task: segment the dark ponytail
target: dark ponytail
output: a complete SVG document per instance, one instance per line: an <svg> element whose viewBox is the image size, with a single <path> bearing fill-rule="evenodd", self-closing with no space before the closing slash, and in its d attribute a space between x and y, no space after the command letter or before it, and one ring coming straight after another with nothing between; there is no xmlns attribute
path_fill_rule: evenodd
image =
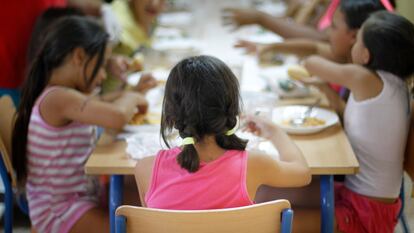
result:
<svg viewBox="0 0 414 233"><path fill-rule="evenodd" d="M89 84L93 81L99 69L103 62L104 53L108 36L100 26L95 21L83 17L74 16L63 18L59 20L50 27L47 34L41 43L40 49L36 50L36 53L30 65L28 74L22 87L21 96L21 101L16 113L17 115L13 131L12 140L12 162L18 179L19 185L24 185L27 175L27 159L26 155L27 149L27 138L29 129L29 125L32 109L37 99L42 93L49 82L52 71L61 65L66 57L76 48L83 48L88 56L88 60L84 68L84 75L87 64L91 61L93 57L98 56L98 61L94 69L91 77L85 77Z"/></svg>
<svg viewBox="0 0 414 233"><path fill-rule="evenodd" d="M239 138L235 135L226 135L227 131L235 127L237 123L237 118L240 112L240 104L239 85L237 79L228 67L228 66L218 59L210 56L199 56L185 59L178 63L172 70L167 80L163 104L163 108L161 124L161 134L165 143L169 146L167 136L173 128L178 129L181 138L193 137L196 143L204 139L205 136L210 136L214 135L218 145L224 149L245 150L247 141ZM196 172L199 168L200 160L194 145L186 145L182 147L182 152L178 155L177 160L181 167L191 172Z"/></svg>

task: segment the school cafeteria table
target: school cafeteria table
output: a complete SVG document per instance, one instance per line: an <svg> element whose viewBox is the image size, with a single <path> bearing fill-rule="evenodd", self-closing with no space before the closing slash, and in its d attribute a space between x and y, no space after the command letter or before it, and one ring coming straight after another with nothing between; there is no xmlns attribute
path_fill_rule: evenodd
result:
<svg viewBox="0 0 414 233"><path fill-rule="evenodd" d="M334 206L333 175L342 174L355 174L358 170L359 165L341 125L338 124L319 133L310 135L299 135L291 136L294 141L302 151L305 157L313 175L320 175L321 213L321 227L323 233L333 232L334 214ZM111 232L115 232L115 211L118 206L122 204L123 188L123 175L133 175L136 162L125 153L126 141L116 141L108 144L98 146L94 151L88 160L85 167L86 173L92 175L110 175L110 194L109 206L111 226Z"/></svg>
<svg viewBox="0 0 414 233"><path fill-rule="evenodd" d="M280 67L267 72L257 65L257 59L243 55L242 51L233 48L234 43L239 39L259 40L258 43L265 43L281 41L282 39L256 26L246 27L233 31L223 26L221 9L228 7L254 7L251 0L208 0L195 0L191 1L175 1L183 4L182 8L189 6L189 10L192 14L187 23L177 20L178 28L186 27L186 33L199 42L200 53L217 56L228 64L237 75L241 77L241 91L263 91L264 76L278 78L285 67ZM319 133L311 135L292 136L292 138L302 151L311 169L313 175L320 175L321 203L321 227L323 233L332 233L334 228L334 206L333 175L342 174L355 174L358 170L359 165L341 125L337 124ZM110 175L110 210L111 232L115 232L115 209L122 204L123 175L132 175L136 162L128 157L125 151L126 141L116 141L110 144L98 146L91 155L85 166L86 173L92 175ZM315 98L300 99L279 101L278 104L311 104L315 102ZM269 7L274 1L260 1L268 3L265 8L281 11L283 3L277 1L274 8ZM172 22L170 18L167 23L171 24Z"/></svg>

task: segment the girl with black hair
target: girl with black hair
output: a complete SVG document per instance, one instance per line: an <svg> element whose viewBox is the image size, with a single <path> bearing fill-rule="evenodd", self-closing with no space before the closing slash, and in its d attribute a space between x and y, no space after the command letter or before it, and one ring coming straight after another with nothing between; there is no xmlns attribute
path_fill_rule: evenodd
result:
<svg viewBox="0 0 414 233"><path fill-rule="evenodd" d="M286 134L272 123L256 117L249 117L247 121L251 130L270 140L279 151L280 159L276 159L266 154L255 152L249 152L245 150L247 142L236 135L240 110L238 81L226 64L216 58L208 56L201 56L187 58L180 62L172 69L166 84L162 115L161 132L164 141L168 145L168 134L173 129L177 129L184 143L179 147L159 151L156 157L151 157L138 161L135 174L140 193L141 203L150 207L168 209L212 209L236 207L253 204L257 189L263 184L279 187L294 187L303 186L309 183L311 178L310 171L302 154Z"/></svg>
<svg viewBox="0 0 414 233"><path fill-rule="evenodd" d="M20 187L25 185L32 225L39 232L89 232L91 227L97 232L109 232L109 217L107 211L97 205L99 194L96 179L85 175L84 165L96 142L96 125L120 130L132 117L137 110L137 105L146 103L144 98L138 94L125 92L112 103L106 103L92 98L90 94L106 77L104 66L111 52L108 42L108 36L100 26L93 20L77 16L64 17L51 26L35 54L22 90L21 102L17 112L12 141L12 159Z"/></svg>
<svg viewBox="0 0 414 233"><path fill-rule="evenodd" d="M312 56L306 59L304 63L309 72L326 81L337 83L346 87L351 91L344 113L344 127L360 165L359 173L355 175L346 175L344 185L335 186L335 215L338 230L342 232L393 232L398 219L401 203L399 195L403 173L403 166L404 154L410 118L410 100L408 88L404 80L414 74L414 25L405 18L385 11L381 11L371 15L358 33L356 42L352 49L352 59L354 64L341 65L317 56ZM319 226L306 226L310 229L316 230Z"/></svg>

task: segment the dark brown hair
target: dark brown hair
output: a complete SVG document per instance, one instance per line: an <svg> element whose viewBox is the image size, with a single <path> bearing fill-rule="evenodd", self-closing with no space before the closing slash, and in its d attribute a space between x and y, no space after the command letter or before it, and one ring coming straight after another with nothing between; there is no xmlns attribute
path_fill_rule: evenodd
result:
<svg viewBox="0 0 414 233"><path fill-rule="evenodd" d="M370 60L366 67L372 70L383 70L391 73L403 79L406 79L414 73L414 26L410 21L403 17L396 14L385 11L373 13L362 26L362 38L365 46L368 50L370 54Z"/></svg>
<svg viewBox="0 0 414 233"><path fill-rule="evenodd" d="M166 136L173 128L177 129L182 138L189 137L193 137L196 142L202 140L207 135L214 135L219 146L226 149L244 150L248 141L241 139L234 134L226 137L225 133L237 125L237 118L240 112L240 104L239 85L237 79L226 64L214 57L208 56L197 56L185 59L180 62L174 67L169 75L166 85L163 106L161 126L161 134L165 143L169 146ZM191 172L197 171L199 167L199 158L194 145L185 145L181 153L178 155L177 160L181 167Z"/></svg>

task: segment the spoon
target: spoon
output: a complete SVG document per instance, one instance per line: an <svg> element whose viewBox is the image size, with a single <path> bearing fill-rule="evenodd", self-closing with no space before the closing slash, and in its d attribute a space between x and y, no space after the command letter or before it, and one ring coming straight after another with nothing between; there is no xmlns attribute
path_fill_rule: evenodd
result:
<svg viewBox="0 0 414 233"><path fill-rule="evenodd" d="M308 106L305 112L299 117L292 118L290 121L290 124L296 127L303 125L305 122L306 118L310 117L312 111L315 106L319 105L319 104L321 100L319 97L312 105Z"/></svg>

